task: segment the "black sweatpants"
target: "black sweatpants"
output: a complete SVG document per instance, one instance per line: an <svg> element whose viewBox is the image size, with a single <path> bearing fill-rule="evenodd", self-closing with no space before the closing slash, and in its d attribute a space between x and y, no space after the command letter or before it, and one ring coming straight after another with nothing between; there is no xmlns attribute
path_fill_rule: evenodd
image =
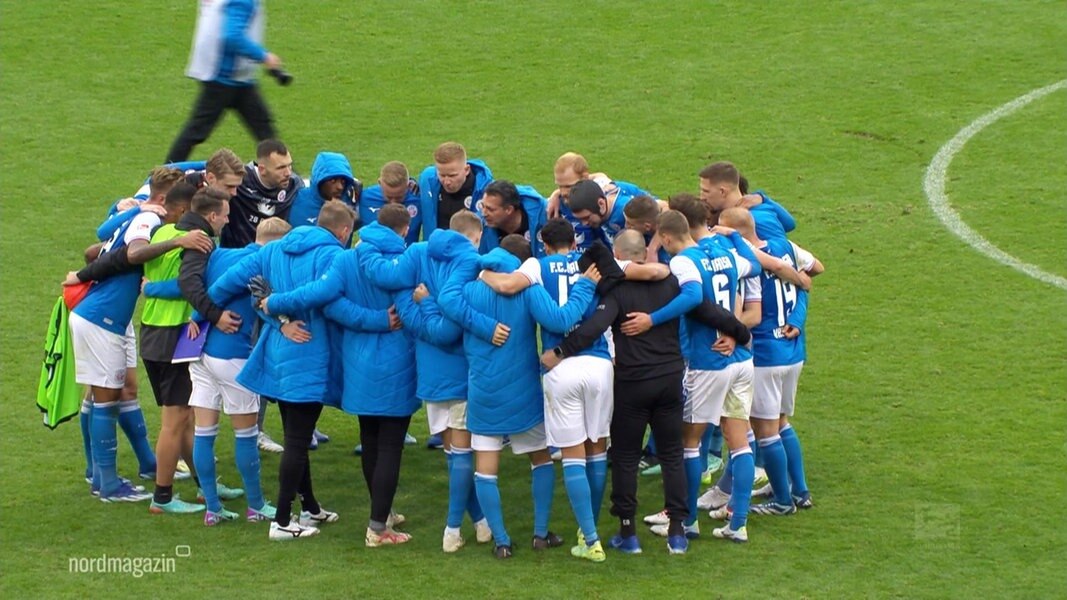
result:
<svg viewBox="0 0 1067 600"><path fill-rule="evenodd" d="M371 500L370 520L384 524L390 513L398 482L405 436L412 417L361 416L359 420L362 449L362 469Z"/></svg>
<svg viewBox="0 0 1067 600"><path fill-rule="evenodd" d="M292 402L277 400L284 431L284 448L279 467L279 485L276 522L284 526L289 524L292 505L296 495L300 494L302 510L316 514L320 511L320 507L313 494L311 473L308 451L312 436L323 407L320 402Z"/></svg>
<svg viewBox="0 0 1067 600"><path fill-rule="evenodd" d="M639 381L614 380L614 411L610 429L612 444L612 476L611 513L619 518L634 519L637 509L637 489L638 467L641 457L645 428L650 424L661 463L666 508L672 520L685 520L688 516L686 479L683 466L682 422L683 418L683 372Z"/></svg>
<svg viewBox="0 0 1067 600"><path fill-rule="evenodd" d="M247 128L258 141L275 138L272 115L261 95L257 84L245 86L229 86L213 82L201 82L201 90L188 120L168 151L166 162L178 162L187 160L193 148L207 139L226 110L233 109L237 112Z"/></svg>

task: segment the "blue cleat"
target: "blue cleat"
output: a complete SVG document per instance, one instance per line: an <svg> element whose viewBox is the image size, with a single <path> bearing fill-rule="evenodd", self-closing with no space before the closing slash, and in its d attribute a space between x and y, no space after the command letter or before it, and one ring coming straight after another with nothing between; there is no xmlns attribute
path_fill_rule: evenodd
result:
<svg viewBox="0 0 1067 600"><path fill-rule="evenodd" d="M443 440L440 434L433 434L427 439L426 446L427 449L443 449Z"/></svg>
<svg viewBox="0 0 1067 600"><path fill-rule="evenodd" d="M123 481L116 491L106 496L99 496L100 500L106 503L129 502L139 502L152 498L152 494L144 491L143 488L139 491L127 481Z"/></svg>
<svg viewBox="0 0 1067 600"><path fill-rule="evenodd" d="M668 536L667 545L669 554L674 555L679 555L687 553L689 543L687 537L683 535Z"/></svg>
<svg viewBox="0 0 1067 600"><path fill-rule="evenodd" d="M643 553L637 535L624 537L620 534L616 534L609 540L609 547L627 554L638 554Z"/></svg>

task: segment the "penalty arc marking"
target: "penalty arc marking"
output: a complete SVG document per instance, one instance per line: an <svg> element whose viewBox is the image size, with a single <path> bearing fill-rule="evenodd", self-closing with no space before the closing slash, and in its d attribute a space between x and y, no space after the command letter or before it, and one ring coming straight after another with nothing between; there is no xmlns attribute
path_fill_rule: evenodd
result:
<svg viewBox="0 0 1067 600"><path fill-rule="evenodd" d="M1001 250L967 225L951 207L945 188L947 172L953 158L965 145L972 138L986 127L1002 118L1012 114L1031 103L1067 86L1067 79L1032 91L1009 102L980 117L961 130L938 151L927 169L924 181L924 190L929 204L940 221L948 230L979 252L992 259L1045 283L1067 290L1067 278L1047 272L1037 266L1022 261Z"/></svg>

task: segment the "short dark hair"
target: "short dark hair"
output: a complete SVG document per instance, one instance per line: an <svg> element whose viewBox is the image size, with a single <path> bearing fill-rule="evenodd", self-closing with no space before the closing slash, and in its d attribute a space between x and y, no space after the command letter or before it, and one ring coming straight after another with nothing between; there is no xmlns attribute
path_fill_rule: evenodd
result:
<svg viewBox="0 0 1067 600"><path fill-rule="evenodd" d="M228 194L222 191L209 187L204 187L196 192L191 201L190 209L199 215L204 216L221 211L224 202L228 202L230 198Z"/></svg>
<svg viewBox="0 0 1067 600"><path fill-rule="evenodd" d="M256 155L257 159L266 159L272 154L286 155L289 154L289 150L285 144L279 140L275 139L268 139L260 142L259 143L256 148Z"/></svg>
<svg viewBox="0 0 1067 600"><path fill-rule="evenodd" d="M192 200L197 193L196 187L184 181L179 181L173 185L166 195L164 203L165 208L191 204Z"/></svg>
<svg viewBox="0 0 1067 600"><path fill-rule="evenodd" d="M486 187L483 196L488 195L492 195L500 198L503 206L511 206L517 209L521 207L521 199L516 186L512 182L505 180L495 180Z"/></svg>
<svg viewBox="0 0 1067 600"><path fill-rule="evenodd" d="M670 209L679 212L685 217L689 224L690 228L706 226L710 216L710 212L706 204L698 198L689 193L683 193L671 197L668 203Z"/></svg>
<svg viewBox="0 0 1067 600"><path fill-rule="evenodd" d="M738 185L740 176L738 169L732 163L723 161L714 163L706 167L700 171L699 176L701 179L705 179L713 183L725 183L734 185Z"/></svg>
<svg viewBox="0 0 1067 600"><path fill-rule="evenodd" d="M658 202L650 196L646 195L638 195L633 198L624 206L623 211L626 218L636 221L647 223L654 223L660 211Z"/></svg>
<svg viewBox="0 0 1067 600"><path fill-rule="evenodd" d="M606 198L602 188L594 180L583 180L576 183L571 189L568 200L568 205L572 211L587 211L600 214L598 201Z"/></svg>
<svg viewBox="0 0 1067 600"><path fill-rule="evenodd" d="M573 225L564 218L552 218L541 228L540 233L541 239L546 247L554 250L570 248L575 239L575 233Z"/></svg>
<svg viewBox="0 0 1067 600"><path fill-rule="evenodd" d="M378 211L377 220L380 224L390 229L399 234L410 224L411 218L406 207L400 204L387 204Z"/></svg>
<svg viewBox="0 0 1067 600"><path fill-rule="evenodd" d="M663 234L679 236L685 235L689 235L690 228L687 220L681 213L675 210L669 210L660 214L657 220L657 229L661 235Z"/></svg>
<svg viewBox="0 0 1067 600"><path fill-rule="evenodd" d="M749 188L749 184L748 180L744 176L739 174L738 182L738 186L739 190L743 195L747 195Z"/></svg>
<svg viewBox="0 0 1067 600"><path fill-rule="evenodd" d="M522 262L532 257L532 253L530 244L521 234L509 234L502 239L500 243L500 247L517 257Z"/></svg>

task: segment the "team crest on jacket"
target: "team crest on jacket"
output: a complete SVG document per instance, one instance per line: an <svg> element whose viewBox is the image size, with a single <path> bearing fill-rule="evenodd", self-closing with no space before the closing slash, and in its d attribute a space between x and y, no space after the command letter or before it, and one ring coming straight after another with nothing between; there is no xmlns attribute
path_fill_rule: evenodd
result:
<svg viewBox="0 0 1067 600"><path fill-rule="evenodd" d="M532 241L531 240L531 237L530 232L528 229L524 234L524 239L528 242Z"/></svg>
<svg viewBox="0 0 1067 600"><path fill-rule="evenodd" d="M409 216L413 219L418 215L418 207L414 205L409 205L406 207L408 214L409 212Z"/></svg>
<svg viewBox="0 0 1067 600"><path fill-rule="evenodd" d="M473 197L469 196L464 199L463 203L466 209L471 210L472 200L472 198Z"/></svg>
<svg viewBox="0 0 1067 600"><path fill-rule="evenodd" d="M280 203L284 203L285 199L286 199L287 193L285 189L282 189L278 192L277 197L277 202Z"/></svg>

